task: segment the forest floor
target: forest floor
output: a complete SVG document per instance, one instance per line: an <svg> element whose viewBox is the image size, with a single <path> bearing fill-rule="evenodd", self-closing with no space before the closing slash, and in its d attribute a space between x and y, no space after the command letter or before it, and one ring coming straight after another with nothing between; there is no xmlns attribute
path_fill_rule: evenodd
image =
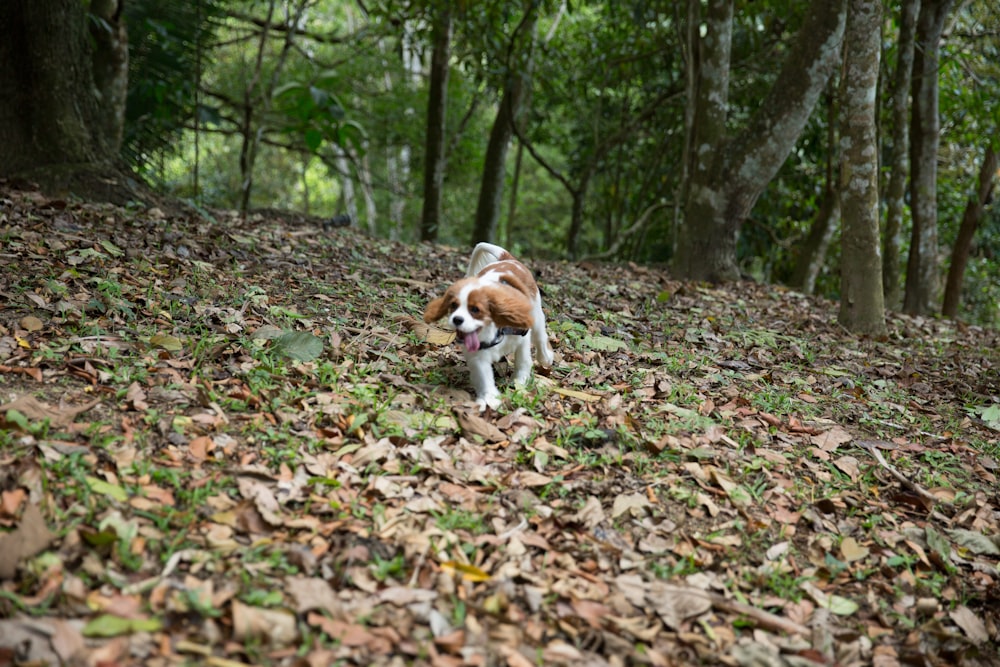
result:
<svg viewBox="0 0 1000 667"><path fill-rule="evenodd" d="M421 323L425 303L463 273L467 250L392 243L275 212L240 220L56 200L0 186L0 664L13 665L722 665L1000 665L1000 332L892 314L885 340L857 339L836 325L837 305L777 287L746 283L717 287L671 281L661 271L637 266L531 262L544 292L556 363L520 392L509 387L509 369L498 368L504 406L482 414L471 408L467 372L449 332Z"/></svg>

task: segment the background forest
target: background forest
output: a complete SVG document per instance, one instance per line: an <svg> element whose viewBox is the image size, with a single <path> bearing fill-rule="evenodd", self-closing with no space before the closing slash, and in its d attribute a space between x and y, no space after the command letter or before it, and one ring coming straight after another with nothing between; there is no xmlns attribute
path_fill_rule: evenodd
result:
<svg viewBox="0 0 1000 667"><path fill-rule="evenodd" d="M836 298L841 296L840 190L845 101L867 93L849 93L848 61L838 32L834 55L807 49L844 22L844 3L659 1L361 2L330 0L135 1L123 4L130 63L123 155L147 182L204 207L283 208L348 221L374 235L407 241L430 240L463 247L474 240L493 239L520 255L553 258L598 257L680 265L679 276L700 279L750 277ZM1000 10L994 1L905 0L885 3L866 32L882 36L866 63L873 72L878 199L885 306L915 313L939 312L949 264L959 270L945 314L956 315L960 293L963 320L998 324L1000 220L990 201L996 167L1000 69ZM792 111L801 115L782 130L789 149L773 159L774 168L757 163L751 138L772 132ZM696 206L699 191L711 191L727 202L717 225ZM794 77L815 66L833 74L801 95ZM729 255L720 271L705 254L726 245ZM906 185L915 154L922 181ZM735 174L755 172L756 183L742 184ZM926 218L911 235L912 210ZM932 94L938 111L919 113ZM91 10L90 23L101 28L100 11ZM933 90L919 88L932 75Z"/></svg>

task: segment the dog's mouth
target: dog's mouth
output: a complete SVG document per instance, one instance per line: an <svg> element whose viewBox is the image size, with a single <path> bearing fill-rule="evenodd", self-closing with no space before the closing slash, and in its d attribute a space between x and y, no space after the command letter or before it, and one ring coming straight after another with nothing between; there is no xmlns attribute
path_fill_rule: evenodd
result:
<svg viewBox="0 0 1000 667"><path fill-rule="evenodd" d="M480 347L480 342L478 336L478 330L468 332L456 331L457 338L465 347L468 352L476 352Z"/></svg>

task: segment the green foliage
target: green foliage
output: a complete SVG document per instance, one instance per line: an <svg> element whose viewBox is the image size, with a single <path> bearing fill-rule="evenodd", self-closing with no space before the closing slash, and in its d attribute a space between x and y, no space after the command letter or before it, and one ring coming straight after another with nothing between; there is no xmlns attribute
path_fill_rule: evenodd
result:
<svg viewBox="0 0 1000 667"><path fill-rule="evenodd" d="M186 126L191 124L196 113L202 122L214 121L216 111L207 105L195 106L198 67L207 65L207 46L211 40L224 4L221 0L200 0L193 2L182 0L138 0L123 4L129 37L129 82L123 150L125 158L142 173L151 170L150 162L156 153L170 150Z"/></svg>
<svg viewBox="0 0 1000 667"><path fill-rule="evenodd" d="M245 105L253 106L252 132L259 137L252 206L294 208L327 216L352 208L356 223L386 237L415 240L420 212L432 14L442 6L433 0L404 3L386 0L358 5L323 0L309 5L287 49L289 6L276 5L258 73L256 63L268 1L141 2L127 3L132 69L125 151L128 158L144 174L167 185L175 193L225 207L236 207L242 180L239 169ZM617 248L617 257L659 263L670 261L681 205L683 176L686 6L646 0L518 3L492 1L454 4L446 138L448 152L439 241L464 245L469 235L489 131L504 83L531 58L531 94L520 127L532 150L510 150L499 241L524 256L564 257L576 192L581 255ZM986 142L997 136L1000 75L1000 9L984 0L958 6L942 54L940 97L942 126L938 200L942 251L952 245ZM835 82L814 113L784 166L755 204L737 243L743 273L761 281L787 282L798 259L798 248L819 210L828 173L837 171L827 128L834 119ZM806 5L785 0L739 4L734 18L728 129L737 133L759 109L802 21ZM1000 271L1000 223L989 209L976 236L966 275L963 318L996 324L999 289L988 277ZM839 296L839 250L834 240L815 287L822 296ZM884 82L895 67L898 12L894 6L886 12ZM194 136L189 129L199 120L198 193L193 188ZM618 242L654 203L662 206L645 225ZM524 34L527 11L539 14L535 35ZM509 200L516 160L521 160L515 196ZM201 63L200 105L194 104ZM903 228L903 253L908 252L908 229Z"/></svg>

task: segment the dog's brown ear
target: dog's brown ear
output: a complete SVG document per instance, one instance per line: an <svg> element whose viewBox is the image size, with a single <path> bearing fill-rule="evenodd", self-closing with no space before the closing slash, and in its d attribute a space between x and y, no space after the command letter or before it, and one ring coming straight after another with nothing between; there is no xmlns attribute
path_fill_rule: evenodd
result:
<svg viewBox="0 0 1000 667"><path fill-rule="evenodd" d="M532 308L528 299L504 289L490 290L489 299L492 318L498 327L510 327L518 329L529 329L533 326Z"/></svg>
<svg viewBox="0 0 1000 667"><path fill-rule="evenodd" d="M425 309L424 320L428 324L436 321L447 314L448 295L446 294L431 301Z"/></svg>

